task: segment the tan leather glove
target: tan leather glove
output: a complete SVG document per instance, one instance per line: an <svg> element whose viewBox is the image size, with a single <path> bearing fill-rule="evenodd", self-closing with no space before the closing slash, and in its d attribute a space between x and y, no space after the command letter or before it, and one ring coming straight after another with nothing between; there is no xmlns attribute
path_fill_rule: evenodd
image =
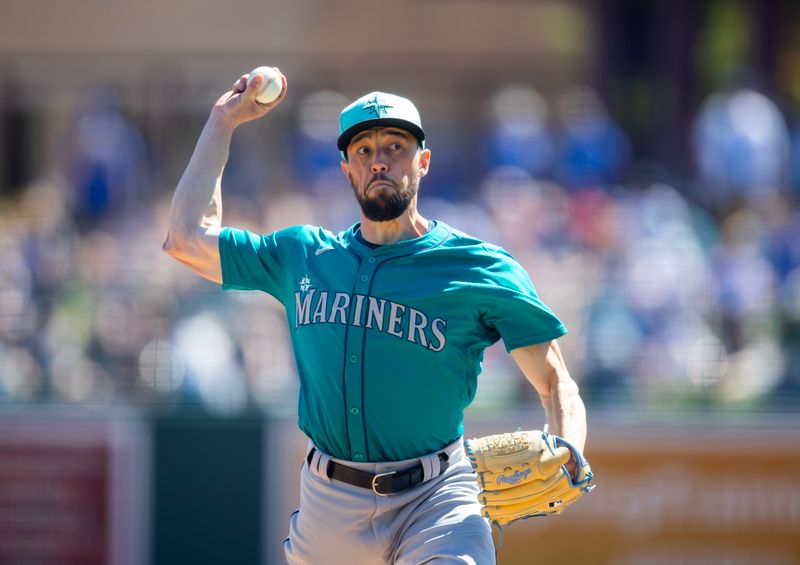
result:
<svg viewBox="0 0 800 565"><path fill-rule="evenodd" d="M524 518L557 514L595 486L591 484L593 476L590 466L581 453L564 439L541 430L532 430L507 433L466 440L465 446L482 491L478 497L483 506L483 514L495 525L503 526ZM571 477L565 466L572 457L577 463L576 475Z"/></svg>

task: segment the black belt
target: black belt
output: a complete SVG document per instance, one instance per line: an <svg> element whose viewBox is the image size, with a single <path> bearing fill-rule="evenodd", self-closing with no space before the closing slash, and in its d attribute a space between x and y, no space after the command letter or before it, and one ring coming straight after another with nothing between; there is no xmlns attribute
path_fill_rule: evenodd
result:
<svg viewBox="0 0 800 565"><path fill-rule="evenodd" d="M414 487L423 482L424 472L422 464L418 464L414 467L400 472L395 471L375 474L346 466L329 460L326 469L326 474L328 478L344 482L351 485L371 490L379 496L386 496L404 491ZM449 467L449 456L441 451L438 455L440 463L440 475ZM305 459L309 468L316 448L312 448Z"/></svg>

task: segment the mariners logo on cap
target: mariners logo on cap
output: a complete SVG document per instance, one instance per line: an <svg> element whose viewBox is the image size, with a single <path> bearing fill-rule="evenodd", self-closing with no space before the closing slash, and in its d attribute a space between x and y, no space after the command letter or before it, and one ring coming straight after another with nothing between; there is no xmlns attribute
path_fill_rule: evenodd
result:
<svg viewBox="0 0 800 565"><path fill-rule="evenodd" d="M380 118L382 114L387 114L387 108L393 108L394 106L386 104L381 104L379 100L377 94L373 99L363 106L364 109L373 114L377 117Z"/></svg>
<svg viewBox="0 0 800 565"><path fill-rule="evenodd" d="M376 127L394 127L406 130L416 138L423 149L425 137L421 124L419 112L410 100L392 94L380 92L371 92L358 99L341 111L339 122L339 130L340 134L337 140L337 147L340 151L342 158L346 160L346 148L355 135L362 131Z"/></svg>

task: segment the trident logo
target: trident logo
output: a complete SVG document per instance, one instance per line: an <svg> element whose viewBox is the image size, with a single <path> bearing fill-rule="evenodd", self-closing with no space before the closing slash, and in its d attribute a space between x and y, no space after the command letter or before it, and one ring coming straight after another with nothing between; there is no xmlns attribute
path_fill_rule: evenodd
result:
<svg viewBox="0 0 800 565"><path fill-rule="evenodd" d="M381 104L378 99L377 94L373 99L368 102L364 107L368 112L373 114L377 117L380 118L382 114L388 113L386 108L393 108L393 106L385 104Z"/></svg>

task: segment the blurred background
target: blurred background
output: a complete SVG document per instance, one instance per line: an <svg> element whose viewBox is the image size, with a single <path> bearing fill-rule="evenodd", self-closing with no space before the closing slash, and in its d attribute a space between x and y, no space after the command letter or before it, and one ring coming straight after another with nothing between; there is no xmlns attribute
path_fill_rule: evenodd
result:
<svg viewBox="0 0 800 565"><path fill-rule="evenodd" d="M588 408L590 429L587 450L600 484L593 494L559 518L519 523L505 530L498 563L677 563L799 563L800 552L800 205L800 5L790 0L608 0L253 1L143 0L136 2L4 0L0 29L0 565L282 563L281 545L297 492L296 476L305 444L295 425L297 382L283 309L262 293L226 292L192 274L161 252L169 201L213 102L242 74L259 65L278 65L289 81L289 96L267 119L237 129L224 179L225 224L265 232L303 222L344 230L359 214L335 151L338 113L350 100L375 89L412 97L421 112L432 154L431 172L421 184L420 212L505 247L528 269L539 293L571 329L560 345ZM535 396L499 343L487 352L477 398L467 415L467 435L541 427L544 415Z"/></svg>

